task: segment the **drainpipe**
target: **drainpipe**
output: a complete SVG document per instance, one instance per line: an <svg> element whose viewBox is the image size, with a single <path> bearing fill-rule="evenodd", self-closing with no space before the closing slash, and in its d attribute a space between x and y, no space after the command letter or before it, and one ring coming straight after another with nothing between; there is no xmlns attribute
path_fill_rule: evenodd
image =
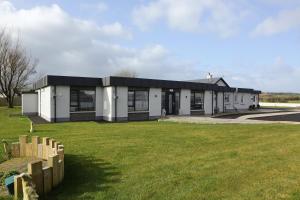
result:
<svg viewBox="0 0 300 200"><path fill-rule="evenodd" d="M54 101L54 122L58 121L56 119L56 105L57 103L56 98L57 100L56 95L56 84L54 87L54 97L53 95Z"/></svg>
<svg viewBox="0 0 300 200"><path fill-rule="evenodd" d="M118 99L117 92L117 86L115 86L115 98L114 96L115 100L115 122L117 122L117 97Z"/></svg>

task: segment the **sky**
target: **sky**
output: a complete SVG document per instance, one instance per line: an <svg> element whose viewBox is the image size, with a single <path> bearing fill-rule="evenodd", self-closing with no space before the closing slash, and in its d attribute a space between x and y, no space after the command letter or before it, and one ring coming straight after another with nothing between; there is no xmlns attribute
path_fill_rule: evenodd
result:
<svg viewBox="0 0 300 200"><path fill-rule="evenodd" d="M55 75L64 75L102 77L116 74L123 70L134 71L138 77L172 80L189 80L203 78L210 72L216 77L222 77L233 87L240 87L253 88L267 92L300 92L300 0L164 0L129 0L125 1L115 0L104 1L88 0L58 0L54 1L46 0L16 0L8 1L0 0L0 28L5 28L13 38L19 37L30 55L39 60L37 68L37 77L48 74Z"/></svg>

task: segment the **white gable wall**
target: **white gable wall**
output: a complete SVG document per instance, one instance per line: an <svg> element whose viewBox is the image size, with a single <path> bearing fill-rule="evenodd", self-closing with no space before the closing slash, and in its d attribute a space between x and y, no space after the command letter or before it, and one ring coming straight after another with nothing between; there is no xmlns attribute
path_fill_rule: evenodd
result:
<svg viewBox="0 0 300 200"><path fill-rule="evenodd" d="M205 114L211 115L212 113L212 91L205 91L204 94L204 110Z"/></svg>
<svg viewBox="0 0 300 200"><path fill-rule="evenodd" d="M150 88L149 91L149 118L151 119L155 119L160 117L161 115L161 93L162 89L160 88Z"/></svg>
<svg viewBox="0 0 300 200"><path fill-rule="evenodd" d="M120 86L116 87L117 106L117 120L120 121L126 121L128 117L128 87L118 87ZM111 115L114 116L115 116L115 114ZM114 105L114 104L115 103L111 104Z"/></svg>
<svg viewBox="0 0 300 200"><path fill-rule="evenodd" d="M53 121L54 114L53 103L53 86L50 86L40 89L40 109L39 116L40 116L46 120L50 122Z"/></svg>
<svg viewBox="0 0 300 200"><path fill-rule="evenodd" d="M217 85L220 86L228 86L224 83L225 82L221 80L217 82Z"/></svg>
<svg viewBox="0 0 300 200"><path fill-rule="evenodd" d="M103 101L104 105L103 110L103 119L109 121L113 121L114 119L114 88L112 87L104 87L103 92Z"/></svg>
<svg viewBox="0 0 300 200"><path fill-rule="evenodd" d="M60 122L63 121L69 121L70 119L70 86L56 86L56 120Z"/></svg>
<svg viewBox="0 0 300 200"><path fill-rule="evenodd" d="M180 98L180 106L179 115L190 115L191 113L191 103L190 105L191 98L190 100L191 96L191 90L185 89L181 89Z"/></svg>
<svg viewBox="0 0 300 200"><path fill-rule="evenodd" d="M96 120L102 120L103 118L103 87L96 87L96 106L95 104L96 108Z"/></svg>
<svg viewBox="0 0 300 200"><path fill-rule="evenodd" d="M223 92L218 92L218 104L217 102L219 112L223 112Z"/></svg>
<svg viewBox="0 0 300 200"><path fill-rule="evenodd" d="M22 94L22 114L25 115L36 115L38 112L38 94L36 93L26 93Z"/></svg>

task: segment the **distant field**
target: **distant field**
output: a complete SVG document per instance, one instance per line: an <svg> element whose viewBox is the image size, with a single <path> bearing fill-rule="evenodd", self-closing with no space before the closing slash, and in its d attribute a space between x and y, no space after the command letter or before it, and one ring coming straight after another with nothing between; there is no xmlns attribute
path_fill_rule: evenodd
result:
<svg viewBox="0 0 300 200"><path fill-rule="evenodd" d="M294 93L262 93L260 96L260 101L262 102L279 103L300 103L300 94Z"/></svg>

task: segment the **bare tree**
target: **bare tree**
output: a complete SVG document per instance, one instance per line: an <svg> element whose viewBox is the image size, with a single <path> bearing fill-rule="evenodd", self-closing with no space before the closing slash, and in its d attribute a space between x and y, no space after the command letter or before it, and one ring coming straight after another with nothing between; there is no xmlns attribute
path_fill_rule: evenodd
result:
<svg viewBox="0 0 300 200"><path fill-rule="evenodd" d="M135 78L137 77L137 73L133 70L129 69L122 69L115 73L116 76L126 77Z"/></svg>
<svg viewBox="0 0 300 200"><path fill-rule="evenodd" d="M14 104L14 99L16 95L20 93L21 89L28 85L30 77L35 73L36 73L35 68L36 68L37 60L34 60L30 57L25 49L20 43L20 41L18 40L14 42L9 35L5 29L0 30L0 93L6 100L9 108L12 108Z"/></svg>

